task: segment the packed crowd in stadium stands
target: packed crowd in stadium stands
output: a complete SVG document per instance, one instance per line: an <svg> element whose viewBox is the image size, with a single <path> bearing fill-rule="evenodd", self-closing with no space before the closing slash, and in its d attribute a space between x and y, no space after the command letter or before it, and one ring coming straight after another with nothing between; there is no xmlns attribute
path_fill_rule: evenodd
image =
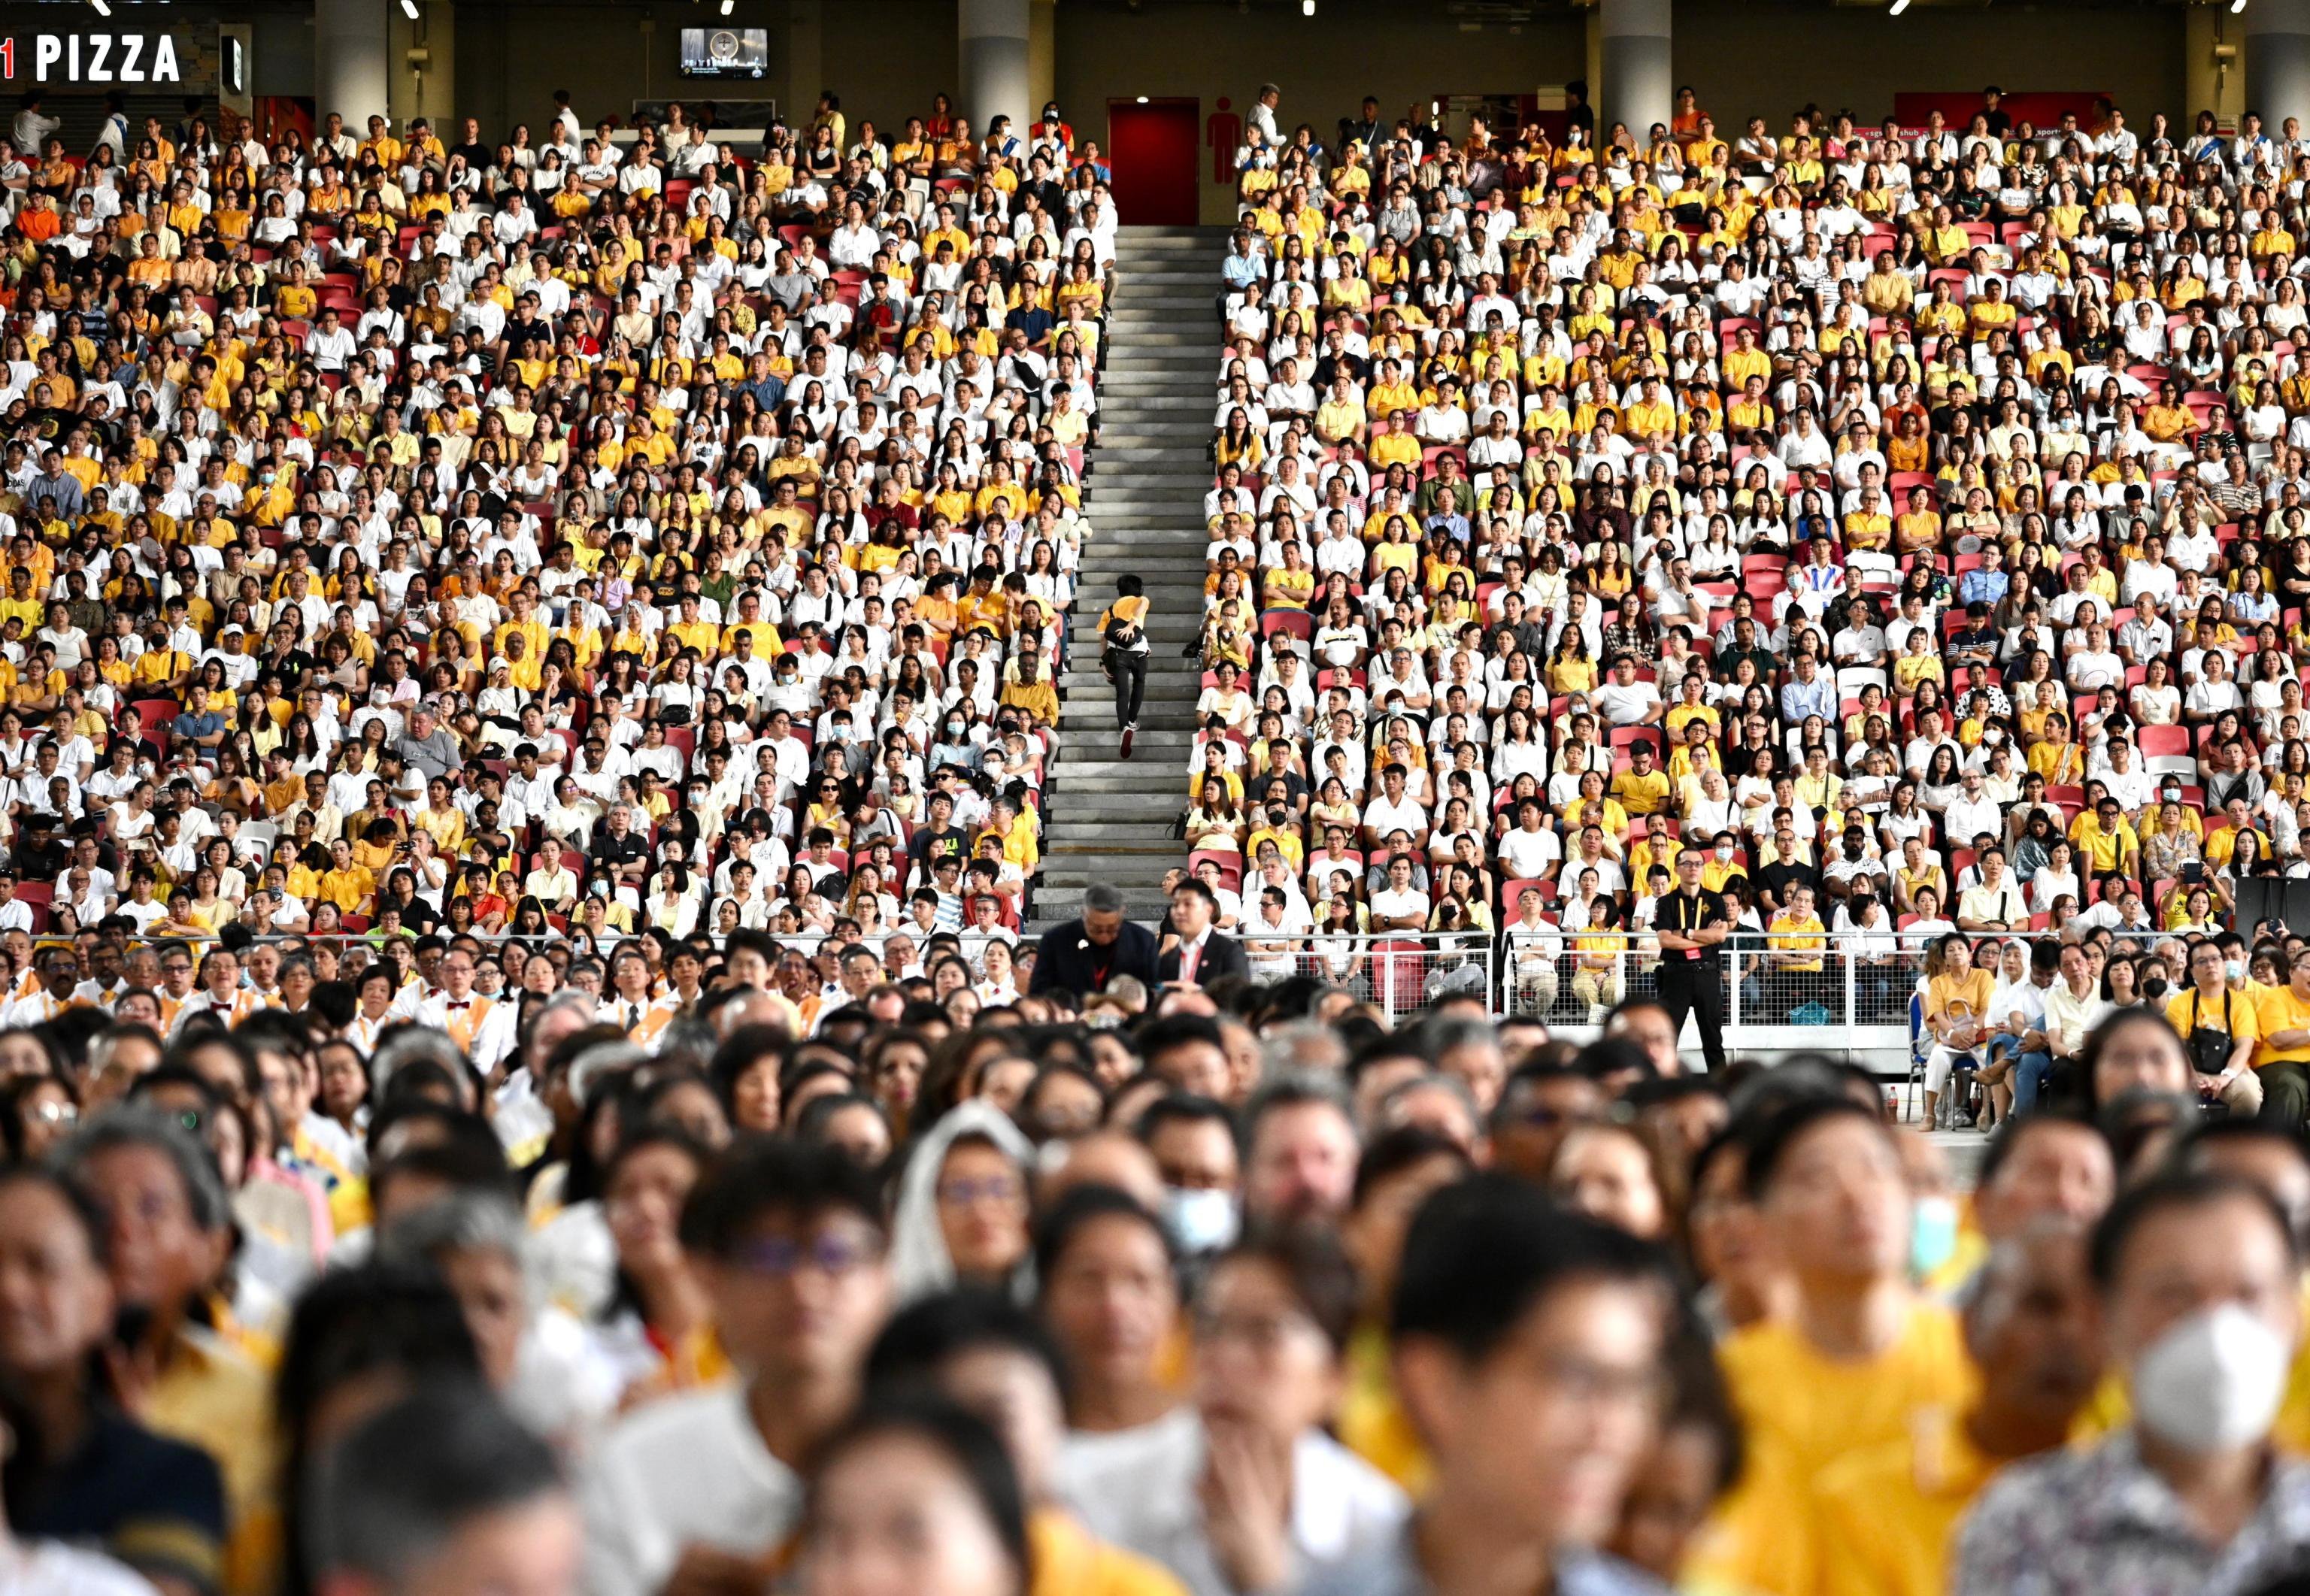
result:
<svg viewBox="0 0 2310 1596"><path fill-rule="evenodd" d="M1695 109L1646 149L1349 121L1282 134L1268 89L1242 154L1246 223L1228 263L1197 850L1161 932L1125 923L1107 889L1037 947L1018 944L1052 739L1116 221L1099 152L1050 107L1026 137L934 108L888 139L826 100L749 152L677 108L629 144L560 108L543 143L376 123L278 143L116 119L84 161L28 100L9 156L4 421L11 594L0 603L7 859L0 884L0 1584L30 1596L1657 1596L1658 1592L2219 1596L2293 1588L2309 1560L2309 960L2298 938L2220 925L2245 878L2302 867L2300 450L2310 439L2294 239L2307 152L2255 132L2167 143L2161 125L1862 134L1813 117L1724 146ZM1658 915L1660 869L1734 896L1765 952L1802 965L1828 939L1927 938L1925 1083L1998 1122L1969 1193L1863 1071L1802 1056L1698 1073L1606 939ZM1311 906L1360 934L1472 927L1552 956L1407 1008L1270 957ZM1610 1010L1585 1046L1549 1032L1560 999Z"/></svg>
<svg viewBox="0 0 2310 1596"><path fill-rule="evenodd" d="M2172 996L2177 1027L2196 1028L2186 947L2212 936L2269 1002L2261 1032L2300 1032L2280 970L2300 940L2232 932L2242 882L2310 873L2304 839L2310 740L2297 664L2310 648L2304 459L2310 442L2297 126L2187 134L2100 106L2092 126L2013 124L1992 92L1967 127L1857 127L1848 115L1725 137L1691 101L1648 143L1472 127L1457 143L1364 109L1331 141L1277 123L1272 91L1251 117L1224 289L1200 725L1190 778L1190 860L1261 969L1311 950L1344 974L1361 939L1434 933L1496 941L1503 1006L1565 1021L1608 1007L1643 977L1680 854L1698 854L1704 889L1726 894L1754 1010L1789 1011L1831 948L1865 966L1855 1019L1898 1021L1914 986L1924 994L1927 1092L1944 1118L1969 1112L1944 1080L1982 1020L2032 1011L2064 941L2083 939L2103 1002ZM2036 1084L2003 1055L1987 1065L1986 1119ZM2245 1017L2224 1089L2252 1093ZM2025 1052L2074 1057L2083 1028Z"/></svg>

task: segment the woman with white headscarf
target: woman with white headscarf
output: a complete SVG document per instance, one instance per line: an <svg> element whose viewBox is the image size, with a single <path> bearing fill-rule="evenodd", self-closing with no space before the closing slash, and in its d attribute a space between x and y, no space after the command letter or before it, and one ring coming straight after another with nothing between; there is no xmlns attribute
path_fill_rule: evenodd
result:
<svg viewBox="0 0 2310 1596"><path fill-rule="evenodd" d="M947 1114L911 1151L901 1183L893 1221L892 1271L899 1299L905 1301L961 1284L1011 1292L1020 1288L1030 1252L1029 1179L1035 1152L1029 1141L1007 1115L984 1100L971 1098Z"/></svg>

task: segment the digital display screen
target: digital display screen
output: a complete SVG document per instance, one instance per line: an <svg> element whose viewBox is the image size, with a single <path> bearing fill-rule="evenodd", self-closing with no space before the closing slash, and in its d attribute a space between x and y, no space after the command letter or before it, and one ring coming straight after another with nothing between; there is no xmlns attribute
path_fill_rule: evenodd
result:
<svg viewBox="0 0 2310 1596"><path fill-rule="evenodd" d="M681 72L686 76L762 78L767 71L768 31L762 28L685 27L681 31Z"/></svg>

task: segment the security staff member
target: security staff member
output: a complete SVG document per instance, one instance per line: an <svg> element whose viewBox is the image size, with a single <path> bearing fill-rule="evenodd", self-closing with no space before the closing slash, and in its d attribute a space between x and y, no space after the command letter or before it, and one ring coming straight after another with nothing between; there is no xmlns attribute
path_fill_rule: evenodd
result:
<svg viewBox="0 0 2310 1596"><path fill-rule="evenodd" d="M1707 1069L1714 1073L1726 1068L1723 1040L1725 1004L1719 947L1732 932L1731 916L1721 896L1702 888L1703 854L1689 846L1680 852L1676 863L1678 885L1657 906L1654 924L1660 947L1659 1000L1669 1017L1673 1034L1680 1037L1688 1012L1697 1019Z"/></svg>

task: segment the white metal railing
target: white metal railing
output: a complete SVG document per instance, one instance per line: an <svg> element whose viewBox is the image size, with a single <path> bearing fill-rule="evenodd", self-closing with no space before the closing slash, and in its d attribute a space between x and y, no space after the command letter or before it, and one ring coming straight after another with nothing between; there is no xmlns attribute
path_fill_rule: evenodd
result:
<svg viewBox="0 0 2310 1596"><path fill-rule="evenodd" d="M1528 944L1498 932L1383 932L1261 937L1255 924L1235 927L1257 981L1303 974L1342 986L1394 1022L1444 996L1477 995L1502 1018L1537 1019L1570 1038L1590 1035L1614 1003L1659 995L1660 953L1648 935L1589 936L1558 932ZM1734 1053L1827 1052L1865 1062L1883 1074L1906 1074L1915 1037L1913 1000L1921 993L1925 950L1910 941L1885 950L1858 949L1828 936L1826 947L1780 945L1752 931L1724 945L1717 962L1726 1046ZM1984 933L1975 945L2042 939L2052 933ZM1698 1058L1698 1027L1688 1021L1684 1044Z"/></svg>

